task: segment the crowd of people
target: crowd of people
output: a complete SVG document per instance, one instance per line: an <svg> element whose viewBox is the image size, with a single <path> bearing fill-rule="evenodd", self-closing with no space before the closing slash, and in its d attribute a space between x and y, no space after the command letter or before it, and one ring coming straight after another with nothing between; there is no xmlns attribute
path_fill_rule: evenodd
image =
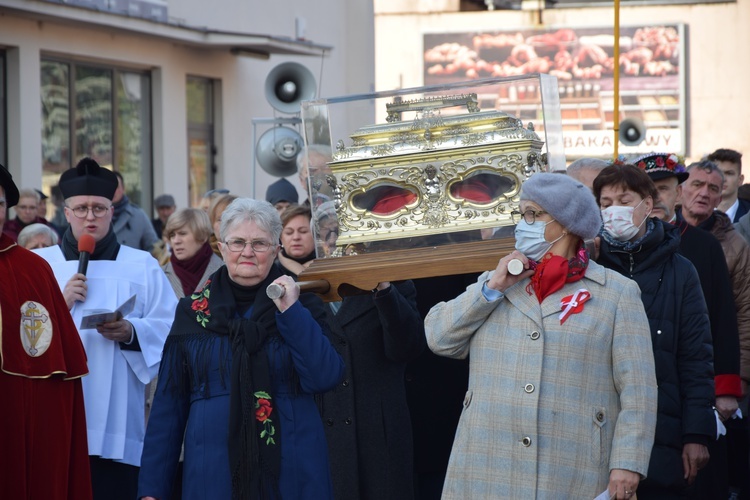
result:
<svg viewBox="0 0 750 500"><path fill-rule="evenodd" d="M155 219L129 201L122 176L87 157L61 175L56 191L63 217L47 221L46 195L34 189L18 189L8 171L0 166L0 263L7 286L0 287L0 386L14 408L0 413L0 459L7 476L0 483L0 497L40 499L394 499L481 498L750 499L748 404L750 367L750 201L742 197L741 153L723 148L688 166L677 155L657 153L609 161L586 157L573 162L566 171L534 174L522 184L512 226L476 232L476 239L515 237L515 249L485 273L378 283L376 287L331 303L301 291L297 281L314 260L337 254L338 225L326 179L331 151L315 146L298 156L300 191L285 178L270 185L263 202L218 189L207 192L197 208L177 208L174 197L164 193L154 200ZM271 284L283 291L274 298L266 291ZM5 221L7 209L13 207L16 218Z"/></svg>

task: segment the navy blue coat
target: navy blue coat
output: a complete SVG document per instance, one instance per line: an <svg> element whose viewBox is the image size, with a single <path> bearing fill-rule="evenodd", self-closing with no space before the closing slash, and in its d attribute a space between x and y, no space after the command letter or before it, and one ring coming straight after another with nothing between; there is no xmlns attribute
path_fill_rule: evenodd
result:
<svg viewBox="0 0 750 500"><path fill-rule="evenodd" d="M646 481L677 491L685 487L682 453L683 445L687 443L707 444L716 437L715 417L712 409L714 397L712 341L706 305L695 268L686 258L677 253L680 242L680 229L653 217L653 230L637 248L630 252L613 249L602 237L598 262L636 281L640 288L651 331L658 388L658 400L656 434Z"/></svg>
<svg viewBox="0 0 750 500"><path fill-rule="evenodd" d="M163 363L144 444L139 481L139 496L153 496L162 500L168 499L184 436L183 500L232 500L232 488L227 445L227 423L229 419L229 389L228 377L232 359L228 336L216 336L211 344L207 392L205 384L194 388L191 395L185 397L163 386L170 380L169 365ZM322 499L333 498L325 435L313 394L329 390L339 382L344 372L343 362L310 314L298 301L282 314L276 312L276 323L284 341L277 352L268 352L273 373L275 405L274 416L281 425L281 466L279 484L282 499ZM299 377L301 393L295 395L290 381L291 363Z"/></svg>

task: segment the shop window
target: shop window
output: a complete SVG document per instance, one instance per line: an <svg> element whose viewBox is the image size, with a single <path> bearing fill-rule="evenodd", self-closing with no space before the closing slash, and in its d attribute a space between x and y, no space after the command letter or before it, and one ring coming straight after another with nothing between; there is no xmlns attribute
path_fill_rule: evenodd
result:
<svg viewBox="0 0 750 500"><path fill-rule="evenodd" d="M44 59L41 64L43 190L49 194L63 171L75 165L81 157L90 156L103 166L119 171L124 178L129 199L149 212L152 196L150 75L143 73L66 61Z"/></svg>
<svg viewBox="0 0 750 500"><path fill-rule="evenodd" d="M214 113L214 94L215 81L210 79L191 76L187 78L186 92L188 148L189 189L189 200L191 206L198 207L201 198L206 191L216 188L214 184L214 175L216 171L215 158L217 152L215 144L214 131L215 118Z"/></svg>

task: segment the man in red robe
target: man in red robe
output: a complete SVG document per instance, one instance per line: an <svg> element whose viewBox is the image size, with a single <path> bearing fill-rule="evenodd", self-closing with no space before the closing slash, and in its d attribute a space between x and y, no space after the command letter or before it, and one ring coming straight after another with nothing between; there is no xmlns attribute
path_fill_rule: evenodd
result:
<svg viewBox="0 0 750 500"><path fill-rule="evenodd" d="M91 500L92 495L81 377L88 373L85 351L54 275L44 259L19 246L4 233L0 237L0 384L0 396L4 402L0 411L0 499L54 500L73 499ZM19 193L9 172L0 164L0 227L5 218L6 210L18 203Z"/></svg>

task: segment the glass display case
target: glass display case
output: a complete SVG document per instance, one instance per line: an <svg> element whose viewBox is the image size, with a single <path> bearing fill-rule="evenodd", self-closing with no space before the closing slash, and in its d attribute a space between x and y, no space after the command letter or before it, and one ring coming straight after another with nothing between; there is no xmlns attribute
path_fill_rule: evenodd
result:
<svg viewBox="0 0 750 500"><path fill-rule="evenodd" d="M467 250L458 246L469 244L474 248L491 247L481 242L512 236L513 222L511 212L517 209L522 182L536 172L565 169L557 78L543 74L508 78L498 78L302 102L301 111L305 146L302 163L306 166L318 263L328 257L340 257L351 268L352 261L392 262L403 258L405 265L423 250L429 254L438 247L449 246L451 255L456 256ZM522 88L527 102L537 103L533 113L526 112L522 118L504 109L505 96L517 92ZM367 259L361 257L382 253L388 254ZM418 277L399 275L387 279Z"/></svg>

